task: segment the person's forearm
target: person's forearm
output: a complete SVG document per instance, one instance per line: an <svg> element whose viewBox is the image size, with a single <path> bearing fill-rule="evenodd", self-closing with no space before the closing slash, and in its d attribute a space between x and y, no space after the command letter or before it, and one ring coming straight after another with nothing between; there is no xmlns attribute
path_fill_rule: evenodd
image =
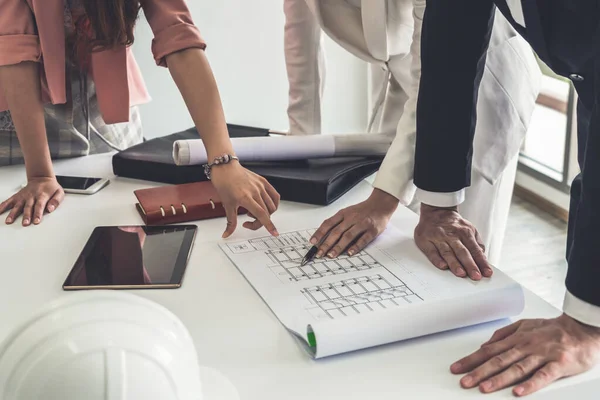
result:
<svg viewBox="0 0 600 400"><path fill-rule="evenodd" d="M0 67L0 85L3 89L16 130L19 143L23 153L28 178L54 176L52 167L52 163L46 133L44 111L41 96L40 82L38 69L40 64L31 62L25 62L20 64Z"/></svg>
<svg viewBox="0 0 600 400"><path fill-rule="evenodd" d="M167 57L167 63L172 76L182 95L206 148L209 161L225 153L231 154L233 149L229 136L218 88L208 61L203 50L194 48L172 54Z"/></svg>
<svg viewBox="0 0 600 400"><path fill-rule="evenodd" d="M476 117L476 109L479 84L483 75L489 42L493 26L495 7L493 0L427 0L422 25L421 70L418 99L416 110L417 125L414 168L414 184L421 190L438 193L458 192L471 184L471 166Z"/></svg>
<svg viewBox="0 0 600 400"><path fill-rule="evenodd" d="M371 201L378 205L383 210L389 210L392 212L396 210L400 202L395 196L383 190L378 188L374 188L368 200Z"/></svg>

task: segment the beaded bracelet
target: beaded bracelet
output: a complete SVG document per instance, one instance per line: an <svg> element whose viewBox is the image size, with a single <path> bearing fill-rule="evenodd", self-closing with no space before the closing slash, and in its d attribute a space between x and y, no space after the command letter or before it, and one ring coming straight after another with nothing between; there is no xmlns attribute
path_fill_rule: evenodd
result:
<svg viewBox="0 0 600 400"><path fill-rule="evenodd" d="M215 158L212 163L205 164L204 166L204 170L205 174L210 181L211 177L211 170L213 166L217 165L230 163L233 159L239 161L239 158L233 155L225 154L223 155Z"/></svg>

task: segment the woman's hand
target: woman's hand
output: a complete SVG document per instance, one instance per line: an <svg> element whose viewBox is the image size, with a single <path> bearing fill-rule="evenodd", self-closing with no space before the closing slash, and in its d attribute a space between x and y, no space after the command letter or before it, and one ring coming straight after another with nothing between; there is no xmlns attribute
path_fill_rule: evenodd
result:
<svg viewBox="0 0 600 400"><path fill-rule="evenodd" d="M257 230L263 226L274 236L278 236L277 230L269 217L278 209L280 197L276 190L270 185L266 179L246 169L235 161L228 164L223 164L213 167L211 171L211 179L221 198L227 215L227 226L222 238L227 238L235 231L237 224L238 207L242 207L248 211L250 217L255 218L253 222L246 222L243 226L248 229Z"/></svg>
<svg viewBox="0 0 600 400"><path fill-rule="evenodd" d="M5 201L0 204L0 215L10 210L6 220L6 224L12 224L22 213L22 226L29 226L32 222L37 225L41 222L45 211L52 212L59 206L64 198L64 193L63 189L58 183L54 177L41 177L39 178L30 178L27 185L17 193Z"/></svg>
<svg viewBox="0 0 600 400"><path fill-rule="evenodd" d="M204 51L199 48L190 48L167 56L167 64L174 80L180 91L205 147L209 161L222 154L232 154L233 150L217 85ZM266 180L242 167L238 162L217 165L211 169L211 179L221 197L227 216L227 227L223 235L225 239L235 231L237 224L237 211L239 207L246 209L255 221L244 223L245 228L256 230L263 226L273 235L278 236L277 231L269 216L278 209L280 196Z"/></svg>
<svg viewBox="0 0 600 400"><path fill-rule="evenodd" d="M310 240L313 245L320 243L326 237L319 247L317 257L319 258L326 254L331 258L337 257L348 248L347 253L351 256L359 252L363 249L386 229L389 220L395 211L399 202L396 198L381 190L375 189L366 201L347 208L340 211L321 225Z"/></svg>

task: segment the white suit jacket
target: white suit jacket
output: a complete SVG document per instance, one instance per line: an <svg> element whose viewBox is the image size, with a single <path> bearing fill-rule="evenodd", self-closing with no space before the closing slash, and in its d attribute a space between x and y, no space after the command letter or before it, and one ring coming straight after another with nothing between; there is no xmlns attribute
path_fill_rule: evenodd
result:
<svg viewBox="0 0 600 400"><path fill-rule="evenodd" d="M420 38L422 21L426 0L284 0L284 10L286 15L285 36L285 51L289 85L289 101L288 114L291 134L318 134L321 128L321 101L325 76L324 58L321 31L325 33L342 47L361 59L371 64L371 68L382 71L384 78L375 82L369 130L381 132L396 130L396 136L376 177L374 186L393 195L406 205L412 200L415 188L412 182L416 128L416 107L420 74ZM517 34L501 14L497 11L484 74L480 88L478 107L478 120L474 142L473 167L493 184L518 152L527 130L539 91L541 72L529 44Z"/></svg>

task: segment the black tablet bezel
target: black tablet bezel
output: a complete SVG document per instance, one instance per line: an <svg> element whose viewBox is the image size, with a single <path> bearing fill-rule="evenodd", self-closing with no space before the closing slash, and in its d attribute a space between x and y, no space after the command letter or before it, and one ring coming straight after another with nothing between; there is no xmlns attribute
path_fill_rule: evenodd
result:
<svg viewBox="0 0 600 400"><path fill-rule="evenodd" d="M68 284L75 270L77 259L68 273L63 285L63 290L69 291L74 290L90 290L113 289L133 289L137 290L146 289L172 289L181 287L187 269L197 230L197 225L165 225L157 226L135 225L115 225L113 226L101 226L95 227L92 233L89 237L84 247L78 256L78 258L91 251L95 242L94 237L98 235L101 230L106 229L113 229L121 227L140 227L145 231L146 235L161 234L172 232L185 231L170 280L168 283L156 283L145 285L87 285L77 286Z"/></svg>

